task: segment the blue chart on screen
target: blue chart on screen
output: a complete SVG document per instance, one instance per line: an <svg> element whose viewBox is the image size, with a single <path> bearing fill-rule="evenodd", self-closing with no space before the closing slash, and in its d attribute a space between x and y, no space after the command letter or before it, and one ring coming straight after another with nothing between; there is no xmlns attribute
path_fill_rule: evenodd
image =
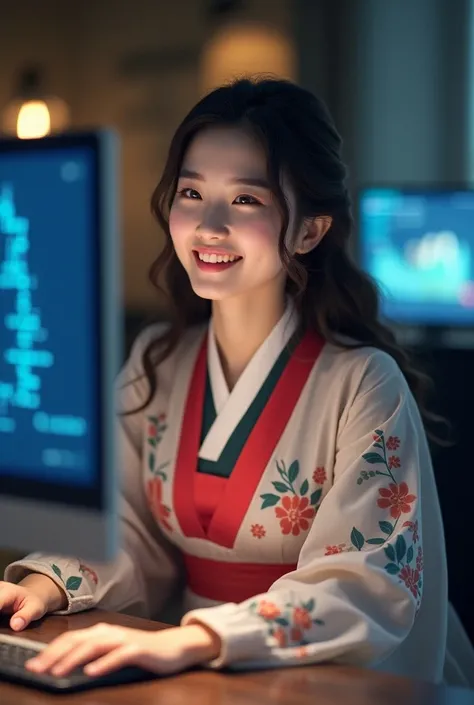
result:
<svg viewBox="0 0 474 705"><path fill-rule="evenodd" d="M96 300L94 272L93 222L94 214L92 180L93 154L84 149L24 151L0 156L0 474L88 487L94 479L93 452L97 424L94 388L94 342L93 337Z"/></svg>
<svg viewBox="0 0 474 705"><path fill-rule="evenodd" d="M360 244L363 268L379 283L382 296L382 312L388 318L396 322L419 325L453 326L474 324L474 192L467 190L413 192L409 191L377 188L364 191L360 203Z"/></svg>

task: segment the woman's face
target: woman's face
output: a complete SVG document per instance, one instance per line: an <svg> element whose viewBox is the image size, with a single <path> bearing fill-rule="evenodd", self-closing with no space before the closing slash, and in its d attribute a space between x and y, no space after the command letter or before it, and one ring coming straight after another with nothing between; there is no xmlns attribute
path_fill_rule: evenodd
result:
<svg viewBox="0 0 474 705"><path fill-rule="evenodd" d="M217 301L256 294L259 290L275 288L275 296L282 296L286 276L278 252L278 244L281 226L281 215L267 182L267 168L264 152L254 138L239 128L209 128L197 134L185 154L169 221L171 235L176 253L189 276L193 290L200 297ZM291 213L292 207L292 194L287 193Z"/></svg>

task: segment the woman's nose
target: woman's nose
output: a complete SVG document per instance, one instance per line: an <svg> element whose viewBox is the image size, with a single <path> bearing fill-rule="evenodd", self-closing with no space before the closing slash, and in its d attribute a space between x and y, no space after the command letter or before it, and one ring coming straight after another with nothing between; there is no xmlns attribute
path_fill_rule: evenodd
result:
<svg viewBox="0 0 474 705"><path fill-rule="evenodd" d="M228 219L226 209L222 207L216 206L217 207L208 208L203 214L202 220L197 227L197 234L203 238L223 238L228 236L230 231L228 225Z"/></svg>

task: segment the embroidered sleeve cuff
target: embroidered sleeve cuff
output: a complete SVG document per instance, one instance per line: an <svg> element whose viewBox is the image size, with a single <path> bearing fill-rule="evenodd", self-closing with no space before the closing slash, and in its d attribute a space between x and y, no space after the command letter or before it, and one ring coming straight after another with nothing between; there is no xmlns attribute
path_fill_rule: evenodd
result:
<svg viewBox="0 0 474 705"><path fill-rule="evenodd" d="M87 590L85 581L74 577L70 578L61 577L54 569L52 564L31 558L15 562L7 566L4 578L6 582L19 583L28 575L34 573L45 575L51 579L65 594L68 602L67 608L63 610L59 610L53 613L61 616L90 609L96 604L93 595ZM74 587L79 580L81 580L81 586L82 590L77 590L78 594L74 595L67 587L68 580L75 580ZM57 566L57 570L61 572Z"/></svg>
<svg viewBox="0 0 474 705"><path fill-rule="evenodd" d="M208 664L211 668L219 668L238 661L251 660L257 657L261 658L269 649L266 626L247 611L243 613L242 606L230 603L214 607L197 609L187 613L181 621L181 627L194 623L201 623L213 630L221 638L222 648L220 655Z"/></svg>

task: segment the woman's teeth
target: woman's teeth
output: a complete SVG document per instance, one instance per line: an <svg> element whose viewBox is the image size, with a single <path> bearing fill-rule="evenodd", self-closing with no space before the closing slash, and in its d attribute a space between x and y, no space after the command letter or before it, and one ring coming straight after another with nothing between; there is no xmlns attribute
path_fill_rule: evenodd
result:
<svg viewBox="0 0 474 705"><path fill-rule="evenodd" d="M198 256L201 261L209 263L225 263L232 262L241 258L233 255L224 255L210 254L198 253Z"/></svg>

